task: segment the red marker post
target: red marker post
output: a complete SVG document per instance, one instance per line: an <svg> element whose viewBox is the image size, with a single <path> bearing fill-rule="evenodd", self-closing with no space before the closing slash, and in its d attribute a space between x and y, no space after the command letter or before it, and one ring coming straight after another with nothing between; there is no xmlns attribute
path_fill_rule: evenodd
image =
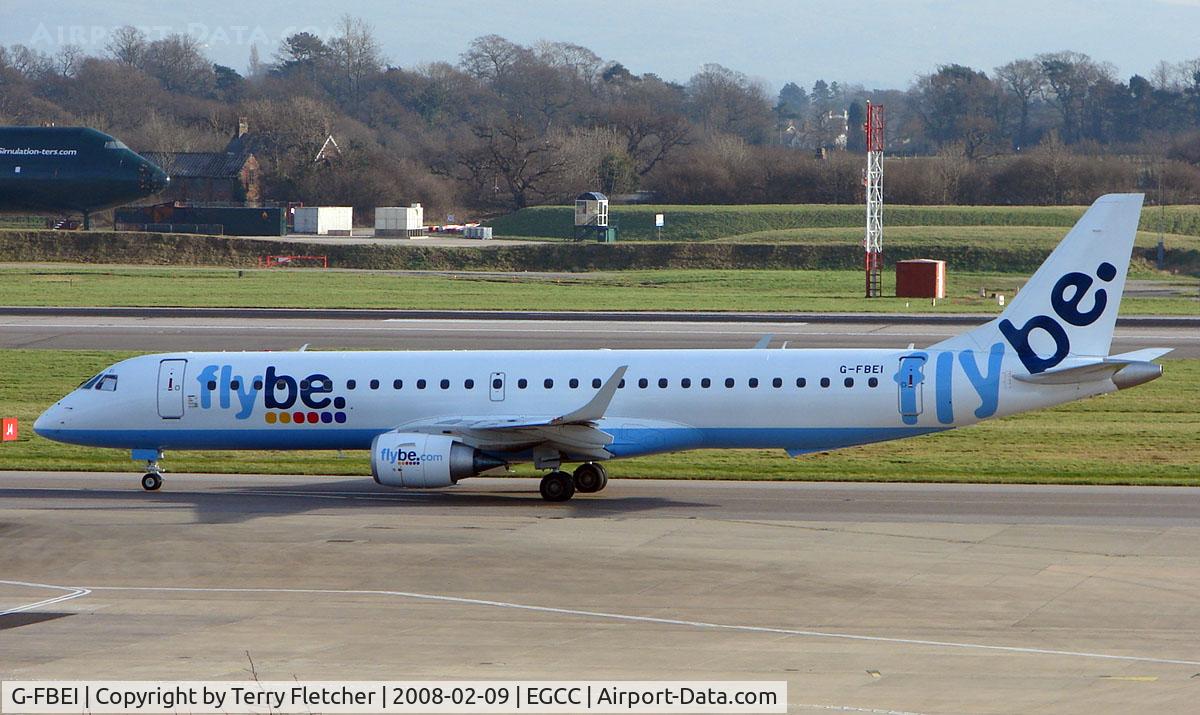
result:
<svg viewBox="0 0 1200 715"><path fill-rule="evenodd" d="M19 426L17 418L3 418L2 423L2 441L17 441L19 434Z"/></svg>

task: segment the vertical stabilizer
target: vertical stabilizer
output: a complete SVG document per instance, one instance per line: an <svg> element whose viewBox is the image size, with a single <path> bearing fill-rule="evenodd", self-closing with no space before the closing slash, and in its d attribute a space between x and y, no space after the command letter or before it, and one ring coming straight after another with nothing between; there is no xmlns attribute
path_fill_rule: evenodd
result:
<svg viewBox="0 0 1200 715"><path fill-rule="evenodd" d="M930 349L970 349L985 352L995 343L1004 342L1013 349L1029 373L1036 374L1054 367L1068 357L1104 357L1108 356L1142 206L1143 194L1108 194L1097 199L1020 291L1000 317L968 332L933 345Z"/></svg>

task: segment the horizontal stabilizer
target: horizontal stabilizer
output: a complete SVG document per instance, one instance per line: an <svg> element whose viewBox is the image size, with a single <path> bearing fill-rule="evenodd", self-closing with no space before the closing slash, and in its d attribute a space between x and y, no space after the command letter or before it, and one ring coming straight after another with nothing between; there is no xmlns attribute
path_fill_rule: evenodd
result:
<svg viewBox="0 0 1200 715"><path fill-rule="evenodd" d="M1171 348L1148 348L1106 358L1102 360L1055 369L1029 375L1015 374L1014 379L1028 383L1050 385L1060 385L1081 384L1110 378L1120 390L1158 378L1162 373L1162 367L1150 361L1171 352Z"/></svg>

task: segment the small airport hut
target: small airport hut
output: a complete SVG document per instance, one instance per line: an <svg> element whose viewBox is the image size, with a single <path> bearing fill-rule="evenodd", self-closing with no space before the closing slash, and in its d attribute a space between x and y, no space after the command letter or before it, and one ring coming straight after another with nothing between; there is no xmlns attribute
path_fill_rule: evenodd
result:
<svg viewBox="0 0 1200 715"><path fill-rule="evenodd" d="M465 226L462 233L463 238L485 240L491 240L493 237L493 229L489 226Z"/></svg>
<svg viewBox="0 0 1200 715"><path fill-rule="evenodd" d="M324 206L322 207L296 207L294 217L294 229L297 234L304 234L339 236L350 236L352 229L352 207L332 207Z"/></svg>
<svg viewBox="0 0 1200 715"><path fill-rule="evenodd" d="M423 216L423 209L420 203L414 203L407 207L376 207L375 212L375 236L411 237L427 235L427 231L424 225Z"/></svg>
<svg viewBox="0 0 1200 715"><path fill-rule="evenodd" d="M921 259L896 261L896 297L930 298L937 299L946 297L946 264L944 260Z"/></svg>
<svg viewBox="0 0 1200 715"><path fill-rule="evenodd" d="M616 238L616 229L609 227L609 200L607 196L598 192L585 192L576 197L575 204L574 229L574 239L580 240L594 235L601 242L614 242Z"/></svg>

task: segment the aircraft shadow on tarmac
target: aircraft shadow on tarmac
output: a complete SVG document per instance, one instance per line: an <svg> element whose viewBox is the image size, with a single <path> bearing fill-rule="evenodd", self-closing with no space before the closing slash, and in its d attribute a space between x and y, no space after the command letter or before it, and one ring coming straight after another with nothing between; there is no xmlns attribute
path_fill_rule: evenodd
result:
<svg viewBox="0 0 1200 715"><path fill-rule="evenodd" d="M315 511L369 510L373 516L379 516L382 510L418 509L425 514L449 514L471 509L510 510L504 513L542 517L607 518L624 514L670 509L717 509L720 505L652 496L621 496L609 493L575 498L565 503L547 504L536 490L514 488L491 491L417 490L391 491L357 480L309 482L292 480L266 485L218 487L201 490L189 489L186 477L168 478L168 483L158 492L145 492L132 483L129 489L91 489L83 485L77 490L27 488L19 489L0 489L0 500L55 500L57 508L92 510L119 508L189 508L194 512L196 523L239 523L262 517L294 515ZM118 500L122 507L94 502Z"/></svg>

